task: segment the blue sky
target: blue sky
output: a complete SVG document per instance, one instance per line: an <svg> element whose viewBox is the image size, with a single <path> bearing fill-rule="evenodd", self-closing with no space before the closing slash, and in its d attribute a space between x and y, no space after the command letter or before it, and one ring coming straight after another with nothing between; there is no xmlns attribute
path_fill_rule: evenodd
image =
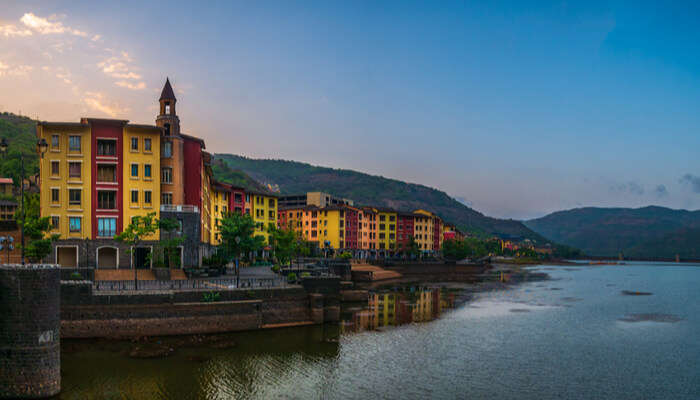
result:
<svg viewBox="0 0 700 400"><path fill-rule="evenodd" d="M700 116L700 9L697 3L561 2L490 2L486 4L447 2L227 2L213 3L124 1L108 5L90 1L46 2L4 0L0 18L0 108L52 120L75 120L81 116L111 116L152 124L157 111L155 102L166 76L170 76L178 97L178 109L185 132L205 138L209 151L237 153L253 157L291 159L327 166L348 168L437 187L488 215L513 218L531 218L562 209L584 206L642 206L651 204L690 209L700 208L700 166L698 160Z"/></svg>

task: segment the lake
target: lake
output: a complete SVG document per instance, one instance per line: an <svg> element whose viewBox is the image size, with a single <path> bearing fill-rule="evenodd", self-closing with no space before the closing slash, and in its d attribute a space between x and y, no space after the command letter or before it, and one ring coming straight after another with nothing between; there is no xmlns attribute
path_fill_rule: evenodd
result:
<svg viewBox="0 0 700 400"><path fill-rule="evenodd" d="M162 359L132 359L126 354L134 343L107 341L64 341L62 356L62 399L106 398L161 399L293 398L422 399L428 398L551 399L700 399L700 266L657 263L630 263L617 266L539 266L532 269L548 273L552 280L526 283L503 290L480 293L467 303L460 291L427 287L405 287L372 293L367 304L344 309L342 324L228 334L219 344L182 344L183 338L165 338L162 344L177 347L172 356Z"/></svg>

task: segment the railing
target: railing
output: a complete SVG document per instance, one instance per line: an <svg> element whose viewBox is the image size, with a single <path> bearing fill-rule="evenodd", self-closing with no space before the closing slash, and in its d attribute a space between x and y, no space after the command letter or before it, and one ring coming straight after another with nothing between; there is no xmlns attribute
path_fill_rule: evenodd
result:
<svg viewBox="0 0 700 400"><path fill-rule="evenodd" d="M157 280L138 280L138 289L135 289L135 284L134 280L98 281L93 282L93 290L100 291L157 290L223 290L243 288L259 288L282 287L287 286L286 280L279 278L241 278L239 281L234 278L228 278L224 279L198 279L161 281Z"/></svg>
<svg viewBox="0 0 700 400"><path fill-rule="evenodd" d="M188 212L199 213L199 210L197 206L191 205L177 205L161 204L160 211L163 212Z"/></svg>

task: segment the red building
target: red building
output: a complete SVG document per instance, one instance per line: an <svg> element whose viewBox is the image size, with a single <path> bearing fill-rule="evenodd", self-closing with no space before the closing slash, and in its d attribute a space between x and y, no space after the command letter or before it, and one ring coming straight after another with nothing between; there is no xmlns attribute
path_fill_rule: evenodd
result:
<svg viewBox="0 0 700 400"><path fill-rule="evenodd" d="M398 251L408 250L410 241L414 234L414 215L411 213L402 213L398 213L397 234L397 247Z"/></svg>
<svg viewBox="0 0 700 400"><path fill-rule="evenodd" d="M111 239L114 235L122 232L124 223L123 218L123 130L128 121L103 119L83 118L80 123L89 124L91 129L91 165L92 175L95 179L91 189L92 204L97 205L91 208L92 238L107 238ZM112 222L111 226L106 229L98 229L98 219L103 221L108 220ZM107 171L111 171L108 175Z"/></svg>
<svg viewBox="0 0 700 400"><path fill-rule="evenodd" d="M359 235L359 210L351 207L345 207L345 248L350 249L360 249L358 241Z"/></svg>

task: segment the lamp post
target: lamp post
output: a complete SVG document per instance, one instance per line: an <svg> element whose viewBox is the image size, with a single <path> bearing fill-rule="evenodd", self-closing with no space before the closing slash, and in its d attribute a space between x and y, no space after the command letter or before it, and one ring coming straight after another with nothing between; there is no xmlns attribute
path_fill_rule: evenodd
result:
<svg viewBox="0 0 700 400"><path fill-rule="evenodd" d="M24 200L24 182L25 178L24 161L23 153L20 151L19 155L20 157L20 196L21 198L20 203L21 215L22 221L20 225L21 260L21 264L25 265L25 259L24 255L25 250L24 231L24 227L26 216ZM48 148L48 144L44 138L38 140L36 146L42 160L44 155L44 154ZM6 138L2 138L0 141L0 151L4 156L7 152L8 146L8 142Z"/></svg>
<svg viewBox="0 0 700 400"><path fill-rule="evenodd" d="M240 282L240 270L239 263L240 249L238 248L241 241L241 238L238 236L235 237L236 247L236 252L235 265L236 269L237 281L236 288L239 288Z"/></svg>

